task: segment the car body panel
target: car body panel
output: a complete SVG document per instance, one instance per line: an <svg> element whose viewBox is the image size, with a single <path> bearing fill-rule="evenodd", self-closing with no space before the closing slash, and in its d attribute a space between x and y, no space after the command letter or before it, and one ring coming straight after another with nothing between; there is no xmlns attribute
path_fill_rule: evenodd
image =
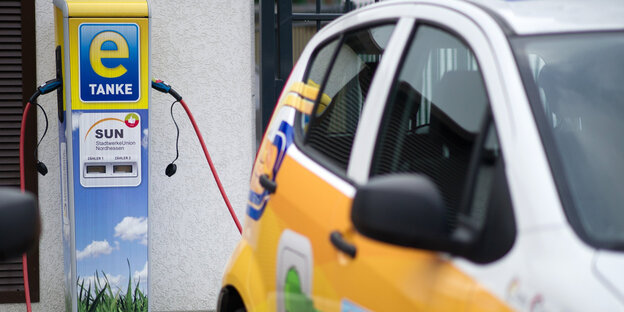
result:
<svg viewBox="0 0 624 312"><path fill-rule="evenodd" d="M247 308L254 311L277 311L307 309L323 311L410 310L441 311L506 311L510 310L553 311L582 310L621 310L622 302L609 288L611 284L621 284L618 279L605 278L604 274L622 260L617 255L599 256L574 233L567 222L543 146L504 27L483 8L496 10L507 5L482 0L478 5L468 2L423 0L419 1L390 1L369 6L340 18L319 31L304 50L281 95L259 151L251 178L250 205L241 242L230 261L222 282L239 290ZM367 238L355 231L350 217L352 200L358 185L367 183L379 128L391 85L414 26L420 23L441 25L465 41L472 49L478 61L487 90L505 164L505 172L513 205L517 231L515 245L505 256L491 264L484 265L444 254L390 245ZM346 176L339 175L310 156L295 138L297 112L310 113L310 97L303 90L311 86L303 82L305 72L316 48L345 31L387 20L398 21L370 89L355 137ZM344 240L357 247L357 256L352 258L336 249L330 242L329 235L335 231L341 233ZM265 173L277 184L277 192L268 195L258 180ZM516 32L526 34L539 31L514 21ZM553 31L571 31L571 26L550 24ZM300 297L293 301L287 289L296 289ZM559 283L566 278L573 282L563 285Z"/></svg>
<svg viewBox="0 0 624 312"><path fill-rule="evenodd" d="M489 0L472 0L476 3L501 15L509 27L516 33L522 35L567 32L578 32L619 29L624 29L624 22L621 17L624 13L624 8L617 5L620 1L614 0L593 0L591 6L587 5L586 1L581 0L563 1L552 0L548 1L511 1Z"/></svg>
<svg viewBox="0 0 624 312"><path fill-rule="evenodd" d="M223 280L225 284L234 286L244 279L253 287L245 286L239 289L248 289L251 294L249 301L253 310L264 311L282 310L280 306L284 296L280 291L280 253L289 249L313 265L311 277L309 298L316 309L323 311L339 311L348 306L358 306L368 310L399 310L407 306L425 310L440 311L463 309L468 307L472 294L480 291L480 286L454 266L450 260L425 251L415 251L409 248L390 246L364 237L353 230L348 213L354 192L352 186L343 185L339 188L335 187L338 182L327 177L331 172L319 175L322 170L293 145L288 150L275 181L279 189L272 195L260 219L246 218L245 241L250 243L241 244L241 254L232 258L235 263L251 262L242 277L229 277ZM344 234L345 238L358 246L358 257L354 260L332 247L329 241L329 232L340 229ZM310 242L310 254L296 250L302 244L295 241L293 245L282 247L283 235L295 235ZM484 293L478 298L484 305L505 308L504 304L495 297ZM243 270L233 267L227 269L228 273ZM354 283L362 286L354 289ZM340 191L352 187L351 191ZM290 106L281 109L291 110Z"/></svg>

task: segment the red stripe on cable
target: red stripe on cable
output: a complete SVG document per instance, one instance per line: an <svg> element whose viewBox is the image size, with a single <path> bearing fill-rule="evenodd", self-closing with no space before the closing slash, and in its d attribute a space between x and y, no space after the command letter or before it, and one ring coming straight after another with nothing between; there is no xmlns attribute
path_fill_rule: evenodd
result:
<svg viewBox="0 0 624 312"><path fill-rule="evenodd" d="M193 126L197 136L206 158L223 199L239 232L242 234L242 228L240 223L232 207L226 194L210 156L202 136L193 116L184 100L180 100L180 102L187 114Z"/></svg>
<svg viewBox="0 0 624 312"><path fill-rule="evenodd" d="M25 192L25 176L24 153L25 138L26 120L32 103L28 102L25 107L22 115L20 135L19 152L20 176L20 188L22 192ZM22 264L24 287L25 295L25 299L28 312L32 312L29 284L28 278L27 259L27 255L25 252L22 256Z"/></svg>

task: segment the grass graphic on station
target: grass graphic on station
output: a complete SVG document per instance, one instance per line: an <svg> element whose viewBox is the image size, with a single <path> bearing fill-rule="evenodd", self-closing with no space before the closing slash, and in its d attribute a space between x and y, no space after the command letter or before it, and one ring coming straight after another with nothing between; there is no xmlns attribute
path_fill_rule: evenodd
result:
<svg viewBox="0 0 624 312"><path fill-rule="evenodd" d="M96 270L94 282L90 283L85 286L85 280L77 278L78 296L78 312L113 312L132 311L141 312L148 311L148 298L140 289L139 285L141 281L137 280L133 290L131 269L129 260L127 260L128 264L128 283L126 292L123 294L120 288L113 290L106 274L102 270L102 280Z"/></svg>

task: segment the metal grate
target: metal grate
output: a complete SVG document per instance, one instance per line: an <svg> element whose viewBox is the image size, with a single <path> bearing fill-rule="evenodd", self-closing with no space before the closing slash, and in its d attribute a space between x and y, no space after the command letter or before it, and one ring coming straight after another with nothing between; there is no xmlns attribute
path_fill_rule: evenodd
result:
<svg viewBox="0 0 624 312"><path fill-rule="evenodd" d="M325 5L322 0L306 0L311 4L315 4L309 6L313 12L293 12L293 0L260 0L260 9L259 13L260 25L260 78L260 100L261 106L260 117L261 125L256 126L265 131L279 95L293 67L293 53L296 58L312 35L327 23L354 9L379 1L380 0L366 0L356 3L352 0L340 0L336 12L324 12L323 6ZM309 22L315 24L314 30L296 30L293 26L293 22L301 24Z"/></svg>
<svg viewBox="0 0 624 312"><path fill-rule="evenodd" d="M0 1L0 186L14 186L19 187L19 134L22 110L22 44L21 19L21 1Z"/></svg>
<svg viewBox="0 0 624 312"><path fill-rule="evenodd" d="M21 258L16 258L3 262L0 266L0 292L7 292L24 291L23 282L22 265Z"/></svg>
<svg viewBox="0 0 624 312"><path fill-rule="evenodd" d="M35 55L34 0L14 1L8 1L0 0L0 187L13 187L18 188L20 184L19 161L19 145L21 121L24 101L34 90L36 85L35 70ZM21 257L0 262L0 303L15 303L24 302L24 293ZM27 125L27 133L25 155L25 164L31 164L25 167L26 189L36 194L37 190L37 178L34 166L34 147L36 136L36 119L34 113L33 118L29 118ZM35 302L39 301L38 248L34 248L28 255L29 280L31 287L31 300Z"/></svg>

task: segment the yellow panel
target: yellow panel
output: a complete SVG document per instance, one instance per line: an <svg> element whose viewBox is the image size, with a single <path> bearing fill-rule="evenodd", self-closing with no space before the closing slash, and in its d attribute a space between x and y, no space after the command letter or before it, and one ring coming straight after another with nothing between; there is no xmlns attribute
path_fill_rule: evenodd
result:
<svg viewBox="0 0 624 312"><path fill-rule="evenodd" d="M148 17L149 13L148 5L146 0L114 0L100 1L78 0L67 0L69 17Z"/></svg>
<svg viewBox="0 0 624 312"><path fill-rule="evenodd" d="M64 21L62 12L59 8L55 7L54 13L55 27L55 47L60 45L61 49L61 58L63 63L62 70L62 75L64 82L66 76L64 62L64 35L63 33L64 29L63 25ZM63 92L62 98L63 100L63 110L67 109L66 108L65 98L66 94L66 90L63 86L61 89L62 91L57 92Z"/></svg>
<svg viewBox="0 0 624 312"><path fill-rule="evenodd" d="M148 109L148 97L150 84L148 63L149 55L149 26L147 18L70 18L69 21L71 84L72 94L71 96L72 110L90 110L113 109ZM91 102L87 103L83 102L80 98L79 91L79 41L79 26L84 23L135 23L139 26L140 72L139 78L140 84L140 97L138 101L134 102L109 102L95 103Z"/></svg>
<svg viewBox="0 0 624 312"><path fill-rule="evenodd" d="M477 285L473 291L472 299L471 300L471 304L465 312L490 312L488 311L497 312L509 312L514 311L511 306L506 303L495 296L487 290L480 285Z"/></svg>
<svg viewBox="0 0 624 312"><path fill-rule="evenodd" d="M63 18L62 11L58 8L55 7L55 13L54 17L55 23L55 42L57 46L63 46Z"/></svg>

